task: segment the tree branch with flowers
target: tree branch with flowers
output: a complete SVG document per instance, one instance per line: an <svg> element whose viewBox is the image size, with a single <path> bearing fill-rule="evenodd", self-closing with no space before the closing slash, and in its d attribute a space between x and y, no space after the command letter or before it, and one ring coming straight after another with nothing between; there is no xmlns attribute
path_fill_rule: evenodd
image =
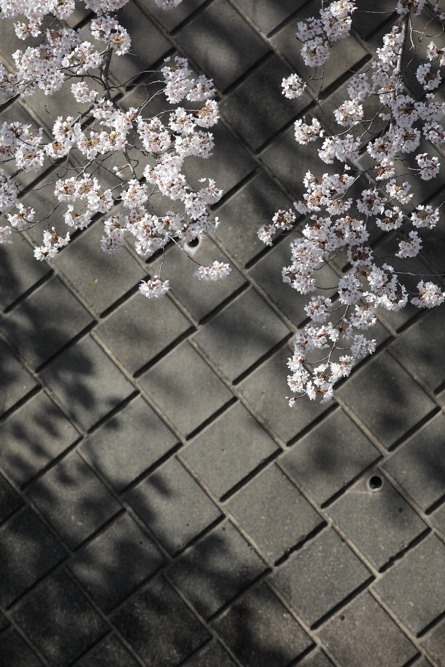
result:
<svg viewBox="0 0 445 667"><path fill-rule="evenodd" d="M290 209L277 211L271 222L258 231L260 239L270 246L278 235L302 231L291 243L289 265L283 269L283 281L307 297L307 325L296 333L288 383L293 395L290 403L303 396L327 402L332 396L335 384L350 374L355 364L377 348L372 333L379 310L398 311L408 304L429 309L445 301L439 275L419 275L414 289L405 279L412 271L399 268L402 261L415 259L422 250L423 236L439 224L442 204L417 199L415 183L438 178L445 139L443 123L445 105L438 95L445 59L443 41L445 18L437 3L426 0L394 0L394 19L371 63L349 80L346 99L332 112L337 132L326 130L322 97L325 66L334 44L350 35L356 9L355 0L336 0L322 4L317 15L297 23L296 32L304 62L313 72L306 82L295 73L281 82L285 97L296 100L310 86L321 112L294 123L297 145L313 145L323 169L321 174L303 173L304 194ZM103 220L102 250L112 255L130 241L141 258L148 259L174 242L182 247L215 230L219 220L209 214L223 194L214 181L205 177L194 181L187 177L187 157L207 158L215 147L210 129L219 121L212 80L192 72L186 60L178 56L167 60L158 72L143 72L137 83L146 93L136 106L123 105L124 94L136 86L135 78L118 82L113 75L113 61L131 50L131 37L119 21L120 11L129 0L43 0L0 0L1 19L15 22L15 35L29 45L13 54L14 67L0 66L0 94L4 104L39 91L52 96L69 83L75 113L54 118L49 138L42 127L36 132L28 125L7 121L0 126L0 209L6 221L0 229L0 243L12 243L15 234L43 227L41 242L35 244L35 258L51 263L76 232L84 229L100 216ZM24 175L41 173L51 167L57 176L44 187L51 189L55 207L39 220L32 206L25 207L21 201ZM149 298L162 297L169 289L169 280L157 275L140 283L140 292ZM201 280L217 280L229 274L230 266L216 261L208 266L199 266L194 274ZM78 4L91 12L88 24L91 37L87 39L68 23ZM326 289L318 277L323 266L334 264L339 267L337 283ZM182 0L154 0L165 9L174 9ZM168 103L159 111L157 103L162 94Z"/></svg>

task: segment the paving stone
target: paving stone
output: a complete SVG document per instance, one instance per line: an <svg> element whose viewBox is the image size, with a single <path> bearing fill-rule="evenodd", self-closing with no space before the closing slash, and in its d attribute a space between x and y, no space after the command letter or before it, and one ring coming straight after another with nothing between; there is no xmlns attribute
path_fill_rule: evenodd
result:
<svg viewBox="0 0 445 667"><path fill-rule="evenodd" d="M185 658L193 653L205 642L210 638L209 633L178 595L172 589L168 583L161 579L151 583L139 594L121 608L112 619L113 623L125 640L147 665L152 665L158 667L173 667L180 664Z"/></svg>
<svg viewBox="0 0 445 667"><path fill-rule="evenodd" d="M285 667L313 643L310 638L266 584L263 583L248 592L240 599L235 602L214 624L218 633L245 667Z"/></svg>
<svg viewBox="0 0 445 667"><path fill-rule="evenodd" d="M423 648L431 659L435 667L445 667L445 621L442 621L439 625L435 626L433 630L423 638L421 643Z"/></svg>
<svg viewBox="0 0 445 667"><path fill-rule="evenodd" d="M241 404L237 403L199 435L181 452L181 458L194 469L197 474L216 496L220 497L227 493L247 476L262 464L277 451L278 447L258 423Z"/></svg>
<svg viewBox="0 0 445 667"><path fill-rule="evenodd" d="M98 315L102 313L138 283L146 275L143 267L131 255L125 247L118 254L110 255L103 252L100 247L100 240L103 235L103 224L99 221L86 230L81 236L73 241L57 258L57 267L68 279L94 312Z"/></svg>
<svg viewBox="0 0 445 667"><path fill-rule="evenodd" d="M14 238L14 244L5 244L0 247L0 260L2 268L2 279L0 285L0 308L4 309L10 306L21 296L35 284L51 271L47 264L35 260L32 247L25 237L21 235Z"/></svg>
<svg viewBox="0 0 445 667"><path fill-rule="evenodd" d="M141 294L137 293L124 303L96 328L97 334L114 355L130 373L134 373L151 361L167 347L191 328L190 322L173 303L168 297L154 302L145 301Z"/></svg>
<svg viewBox="0 0 445 667"><path fill-rule="evenodd" d="M380 0L379 7L379 11L376 12L370 9L369 5L366 0L358 0L356 4L357 9L353 16L353 29L364 39L366 39L385 22L389 20L394 11L394 5L392 0Z"/></svg>
<svg viewBox="0 0 445 667"><path fill-rule="evenodd" d="M110 74L121 83L125 83L130 79L139 75L142 71L152 69L155 64L165 58L168 52L172 50L172 45L155 25L140 9L134 1L125 5L120 12L119 21L131 37L131 52L123 56L113 58L110 69Z"/></svg>
<svg viewBox="0 0 445 667"><path fill-rule="evenodd" d="M297 26L297 22L302 21L309 17L318 15L318 7L309 2L298 13L296 20L292 19L273 35L270 41L273 48L286 58L295 71L303 80L308 81L313 73L312 69L305 65L301 56L301 44L296 38L295 33ZM351 73L358 63L368 56L368 52L353 35L347 38L337 41L330 49L330 56L323 69L323 79L322 84L324 89L330 86L341 77L345 77L349 73ZM318 93L320 82L316 81L309 84Z"/></svg>
<svg viewBox="0 0 445 667"><path fill-rule="evenodd" d="M351 543L361 552L372 566L379 569L403 550L428 527L389 482L378 470L371 470L363 477L345 494L329 508L328 513ZM369 486L374 479L381 480L382 487L373 489Z"/></svg>
<svg viewBox="0 0 445 667"><path fill-rule="evenodd" d="M161 541L172 554L182 549L222 514L194 479L176 459L172 459L126 494L126 499L146 524Z"/></svg>
<svg viewBox="0 0 445 667"><path fill-rule="evenodd" d="M20 508L23 504L23 500L10 484L6 478L0 473L0 522L2 522L11 514Z"/></svg>
<svg viewBox="0 0 445 667"><path fill-rule="evenodd" d="M444 538L445 536L445 504L442 504L437 510L430 515L430 520L435 528L441 533Z"/></svg>
<svg viewBox="0 0 445 667"><path fill-rule="evenodd" d="M280 309L295 325L299 326L308 319L304 308L308 302L308 296L299 294L299 292L283 282L282 273L282 268L291 264L291 242L302 237L293 233L280 243L276 244L268 254L258 262L254 266L250 271L250 275L260 286ZM338 276L330 266L326 264L318 270L316 284L322 289L325 296L331 296L335 293L338 282Z"/></svg>
<svg viewBox="0 0 445 667"><path fill-rule="evenodd" d="M224 522L190 548L171 567L168 572L168 576L173 583L190 601L196 610L204 617L208 617L214 614L223 606L229 602L250 585L267 567L254 550L235 528L231 523Z"/></svg>
<svg viewBox="0 0 445 667"><path fill-rule="evenodd" d="M7 411L23 398L33 389L38 385L35 380L30 374L20 363L11 347L7 342L0 338L0 367L2 370L2 391L0 394L0 415Z"/></svg>
<svg viewBox="0 0 445 667"><path fill-rule="evenodd" d="M360 418L369 429L386 447L390 447L421 419L425 417L435 406L426 394L414 380L388 353L385 352L374 357L360 369L338 390L337 394ZM359 391L357 387L366 387L366 392Z"/></svg>
<svg viewBox="0 0 445 667"><path fill-rule="evenodd" d="M291 393L287 383L288 368L287 361L292 355L290 348L286 346L275 353L240 383L239 390L244 398L261 417L284 442L288 442L328 408L327 404L305 400L298 401L296 406L290 409L288 397Z"/></svg>
<svg viewBox="0 0 445 667"><path fill-rule="evenodd" d="M185 663L185 667L208 667L212 665L220 667L236 667L235 663L223 647L219 643L212 641Z"/></svg>
<svg viewBox="0 0 445 667"><path fill-rule="evenodd" d="M80 449L89 460L110 482L117 491L121 491L177 445L177 439L145 401L139 396L85 439Z"/></svg>
<svg viewBox="0 0 445 667"><path fill-rule="evenodd" d="M67 667L108 631L108 627L78 587L64 571L59 571L43 581L16 606L12 615L16 623L52 667Z"/></svg>
<svg viewBox="0 0 445 667"><path fill-rule="evenodd" d="M381 467L393 477L402 488L422 509L426 509L441 498L445 493L445 462L443 456L444 443L443 436L445 429L445 416L442 412L429 421L413 435L389 458L385 462Z"/></svg>
<svg viewBox="0 0 445 667"><path fill-rule="evenodd" d="M262 33L266 35L288 18L292 14L298 10L304 4L306 0L274 0L274 3L267 0L236 0L233 4L253 21Z"/></svg>
<svg viewBox="0 0 445 667"><path fill-rule="evenodd" d="M65 351L49 364L40 374L43 381L55 394L63 404L71 416L86 430L116 407L133 393L134 388L121 372L91 337L87 336Z"/></svg>
<svg viewBox="0 0 445 667"><path fill-rule="evenodd" d="M70 562L69 567L77 579L97 605L107 613L118 605L127 597L147 578L152 575L160 568L164 561L162 554L154 543L128 514L123 514L114 520L112 524L96 538L78 551Z"/></svg>
<svg viewBox="0 0 445 667"><path fill-rule="evenodd" d="M219 207L217 212L221 222L214 236L227 248L228 254L242 264L245 265L267 247L258 239L258 230L261 225L269 224L276 211L281 208L286 208L290 207L290 202L274 181L266 175L264 171L260 170L246 183Z"/></svg>
<svg viewBox="0 0 445 667"><path fill-rule="evenodd" d="M2 321L1 329L33 368L40 366L59 351L92 322L92 317L67 288L57 277L53 277L33 293Z"/></svg>
<svg viewBox="0 0 445 667"><path fill-rule="evenodd" d="M189 0L185 3L183 3L171 10L167 11L156 6L156 4L150 0L135 0L137 5L139 5L144 12L156 18L157 21L166 29L171 32L199 8L207 0Z"/></svg>
<svg viewBox="0 0 445 667"><path fill-rule="evenodd" d="M221 369L225 376L232 380L236 379L289 334L289 330L283 322L261 298L255 291L250 288L211 319L193 338L204 351Z"/></svg>
<svg viewBox="0 0 445 667"><path fill-rule="evenodd" d="M317 649L305 657L302 661L298 663L300 667L335 667L333 663L329 659L323 651Z"/></svg>
<svg viewBox="0 0 445 667"><path fill-rule="evenodd" d="M292 448L285 456L281 458L279 464L292 479L310 496L319 504L323 504L336 493L379 458L379 452L364 434L345 413L341 407L327 416L300 440L296 442ZM302 402L302 409L307 404ZM296 409L300 411L300 403Z"/></svg>
<svg viewBox="0 0 445 667"><path fill-rule="evenodd" d="M28 481L44 468L48 463L76 441L79 437L79 433L43 390L29 400L0 425L0 467L18 484L22 485Z"/></svg>
<svg viewBox="0 0 445 667"><path fill-rule="evenodd" d="M380 606L369 593L365 592L354 600L343 609L320 630L319 635L322 641L337 664L352 667L379 667L383 665L390 665L394 667L402 667L417 654L417 649L402 632L390 617Z"/></svg>
<svg viewBox="0 0 445 667"><path fill-rule="evenodd" d="M318 526L322 526L323 520L294 485L276 466L274 464L254 478L235 495L226 505L243 529L266 557L273 562L277 560L293 547L301 541Z"/></svg>
<svg viewBox="0 0 445 667"><path fill-rule="evenodd" d="M208 265L216 261L231 264L229 258L208 238L203 238L196 247L187 247L183 249L177 246L171 248L154 264L154 270L157 274L161 269L165 275L171 275L170 283L172 292L180 301L195 320L200 320L206 316L223 302L230 297L232 293L242 286L245 280L239 271L232 265L231 272L227 278L219 281L198 281L193 275L197 268L196 262L202 265Z"/></svg>
<svg viewBox="0 0 445 667"><path fill-rule="evenodd" d="M294 128L290 127L278 137L260 153L259 158L272 172L286 189L292 199L301 199L305 191L303 180L305 174L309 171L319 178L326 171L325 166L319 159L311 144L304 146L296 143L294 136ZM306 116L306 122L310 124L312 116Z"/></svg>
<svg viewBox="0 0 445 667"><path fill-rule="evenodd" d="M433 309L402 334L391 344L390 349L395 351L397 355L410 367L414 369L417 376L432 390L436 390L445 381L445 347L444 318L442 309Z"/></svg>
<svg viewBox="0 0 445 667"><path fill-rule="evenodd" d="M24 508L22 512L17 512L9 521L0 528L0 604L6 608L11 604L50 570L56 566L66 555L66 551L49 530L34 511L29 508Z"/></svg>
<svg viewBox="0 0 445 667"><path fill-rule="evenodd" d="M215 180L216 186L226 194L236 186L255 170L257 165L249 153L242 145L239 140L229 129L221 119L212 130L215 146L211 156L203 161L203 158L191 156L187 158L184 164L184 173L194 188L202 187L200 181L203 177Z"/></svg>
<svg viewBox="0 0 445 667"><path fill-rule="evenodd" d="M416 547L406 554L403 559L398 562L386 572L382 579L378 580L373 586L376 593L397 617L405 627L417 635L437 617L445 611L445 602L443 592L445 584L445 545L436 535L431 534Z"/></svg>
<svg viewBox="0 0 445 667"><path fill-rule="evenodd" d="M292 556L273 574L271 580L275 587L285 598L296 612L298 616L311 626L318 621L366 582L370 580L370 572L333 529L329 529L324 531Z"/></svg>
<svg viewBox="0 0 445 667"><path fill-rule="evenodd" d="M309 96L305 95L296 103L282 95L278 84L286 77L293 73L274 53L266 62L262 63L244 80L232 91L224 97L219 107L222 114L239 136L243 138L251 148L255 151L292 120L300 110L309 105L311 101Z"/></svg>
<svg viewBox="0 0 445 667"><path fill-rule="evenodd" d="M267 45L229 3L217 0L208 6L178 32L176 38L181 48L197 62L207 76L212 77L218 89L224 90L247 71L250 67L268 51ZM213 48L207 48L210 42Z"/></svg>
<svg viewBox="0 0 445 667"><path fill-rule="evenodd" d="M123 645L121 641L116 636L110 635L96 648L86 657L75 663L75 667L140 667L140 663L135 659Z"/></svg>
<svg viewBox="0 0 445 667"><path fill-rule="evenodd" d="M0 660L3 667L44 667L41 661L16 630L0 634Z"/></svg>
<svg viewBox="0 0 445 667"><path fill-rule="evenodd" d="M231 393L207 364L188 342L183 342L142 376L139 382L142 388L156 403L167 416L173 420L177 428L186 435L191 433L232 398ZM192 387L199 387L199 391L194 391Z"/></svg>
<svg viewBox="0 0 445 667"><path fill-rule="evenodd" d="M65 458L41 478L28 487L27 494L33 502L57 530L68 545L72 548L76 547L119 511L121 507L102 483L78 454L74 452Z"/></svg>

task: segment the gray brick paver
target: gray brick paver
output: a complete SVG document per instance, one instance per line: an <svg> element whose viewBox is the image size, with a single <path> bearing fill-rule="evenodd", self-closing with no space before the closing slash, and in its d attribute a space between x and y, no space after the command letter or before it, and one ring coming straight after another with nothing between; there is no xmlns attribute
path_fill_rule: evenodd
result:
<svg viewBox="0 0 445 667"><path fill-rule="evenodd" d="M443 447L443 310L428 311L411 322L415 309L382 318L395 337L388 350L369 359L337 390L338 402L324 406L302 401L291 411L285 398L289 335L304 319L303 300L281 282L281 267L289 263L289 239L268 248L258 240L257 228L301 195L303 173L328 171L313 160L313 149L295 145L292 121L317 111L308 94L291 103L281 96L281 78L292 71L304 74L294 35L297 21L314 12L314 4L303 0L185 0L177 9L163 13L152 0L134 0L122 12L133 37L132 55L113 62L113 74L124 78L160 62L169 52L190 55L197 71L215 79L223 119L215 129L215 149L207 162L188 157L185 168L194 187L203 175L214 178L225 197L212 213L223 221L215 233L189 252L195 261L235 261L228 281L202 285L190 277L196 267L178 247L168 248L162 268L171 283L173 298L154 304L135 293L140 279L159 270L161 258L145 263L129 249L112 258L100 251L101 219L74 239L52 268L33 260L30 240L40 244L42 229L33 227L26 238L1 248L0 328L12 341L0 340L0 667L399 667L443 667L445 541ZM395 0L382 0L377 13L355 14L356 36L337 44L324 76L331 89L322 104L324 120L350 76L344 64L357 68L376 45ZM67 85L56 100L39 94L2 110L2 120L50 124L50 113L74 113ZM444 264L439 226L425 241L429 263L438 270ZM49 211L48 187L21 199L45 215ZM369 491L369 476L378 474L385 480L380 491ZM135 90L127 93L122 106L132 105L145 93ZM422 195L440 203L433 179ZM335 271L323 271L323 287L335 284ZM383 326L376 332L380 344L390 342ZM344 271L344 258L338 257L332 269ZM53 173L41 181L43 186L58 177ZM75 340L88 327L92 334ZM23 174L24 185L36 176Z"/></svg>

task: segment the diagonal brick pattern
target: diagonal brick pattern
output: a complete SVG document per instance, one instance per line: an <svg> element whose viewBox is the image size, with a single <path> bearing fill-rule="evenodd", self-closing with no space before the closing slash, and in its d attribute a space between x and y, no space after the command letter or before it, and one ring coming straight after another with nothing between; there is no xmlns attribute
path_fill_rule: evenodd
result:
<svg viewBox="0 0 445 667"><path fill-rule="evenodd" d="M412 309L401 319L388 317L380 323L378 352L351 375L327 407L301 401L292 411L286 403L286 364L291 336L305 319L301 298L280 282L280 270L289 255L287 238L266 249L256 237L256 229L300 194L303 172L312 167L313 155L293 142L293 120L316 111L313 88L294 104L280 97L280 80L294 70L305 75L294 38L295 21L313 13L313 3L293 0L186 0L175 10L164 14L149 0L134 0L125 8L124 21L134 37L133 54L116 63L113 76L129 79L141 69L153 69L175 51L189 57L196 68L216 81L222 116L209 172L226 191L215 211L222 223L214 235L189 251L198 262L210 257L231 261L234 270L226 284L192 285L193 267L176 247L168 248L163 260L171 275L172 294L154 306L136 294L139 280L157 269L128 250L111 259L97 250L101 222L80 233L51 269L34 261L29 237L0 248L0 365L0 666L5 667L440 667L445 666L445 529L444 310L423 314ZM390 15L377 13L359 19L353 37L339 44L325 74L328 110L353 71L364 67ZM2 119L47 123L30 101L16 101L2 112ZM443 266L443 238L427 246L428 267ZM331 266L320 279L327 288L341 267ZM2 57L16 47L4 37ZM384 1L382 13L395 5Z"/></svg>

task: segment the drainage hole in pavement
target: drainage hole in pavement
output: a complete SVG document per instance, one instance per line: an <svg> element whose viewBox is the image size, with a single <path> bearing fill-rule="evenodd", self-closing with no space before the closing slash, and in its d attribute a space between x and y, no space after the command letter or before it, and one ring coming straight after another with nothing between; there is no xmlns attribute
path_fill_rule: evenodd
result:
<svg viewBox="0 0 445 667"><path fill-rule="evenodd" d="M368 484L369 488L373 491L378 490L382 487L383 483L383 482L382 478L378 475L374 475L369 479Z"/></svg>

